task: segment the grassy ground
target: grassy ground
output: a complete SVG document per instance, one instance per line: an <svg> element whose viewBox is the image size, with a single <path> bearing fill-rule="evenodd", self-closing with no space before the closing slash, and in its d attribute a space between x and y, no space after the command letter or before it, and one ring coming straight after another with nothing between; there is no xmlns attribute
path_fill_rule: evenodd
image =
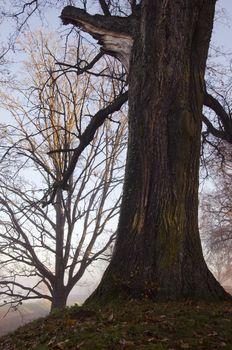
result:
<svg viewBox="0 0 232 350"><path fill-rule="evenodd" d="M157 304L147 301L131 301L126 304L112 305L101 309L97 308L90 309L75 306L62 312L57 312L46 318L35 321L19 329L13 334L0 338L0 350L31 350L68 349L72 350L83 349L93 350L128 349L138 350L149 349L166 349L170 350L179 349L232 349L232 305L227 303L219 304L198 304L176 303Z"/></svg>

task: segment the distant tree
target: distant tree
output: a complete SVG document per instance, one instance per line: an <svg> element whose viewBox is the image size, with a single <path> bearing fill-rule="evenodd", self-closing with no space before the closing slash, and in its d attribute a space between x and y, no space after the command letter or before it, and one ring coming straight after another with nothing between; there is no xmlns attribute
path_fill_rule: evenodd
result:
<svg viewBox="0 0 232 350"><path fill-rule="evenodd" d="M207 263L220 283L227 285L231 285L232 267L232 258L231 254L232 242L231 220L232 206L231 196L232 194L231 182L232 176L231 150L232 138L232 102L231 67L229 63L225 65L214 63L210 57L208 65L205 99L205 107L203 111L203 119L204 125L202 133L202 142L201 173L203 181L206 179L209 185L201 194L200 223L201 231ZM229 60L228 54L224 53L220 53L225 63ZM220 54L217 49L216 55Z"/></svg>
<svg viewBox="0 0 232 350"><path fill-rule="evenodd" d="M2 277L0 281L0 295L5 302L14 305L28 299L48 299L51 303L51 309L65 307L69 293L82 277L89 266L98 260L105 258L104 254L113 243L115 238L115 219L119 211L123 176L126 127L126 120L121 112L119 124L117 114L113 123L110 119L97 131L87 149L83 150L76 169L69 178L64 192L58 186L55 190L53 185L59 183L67 170L76 148L84 141L87 120L93 121L96 107L104 112L106 103L111 100L118 88L115 82L113 90L108 89L108 94L103 97L100 86L107 85L108 77L101 80L100 84L95 84L95 79L86 74L78 76L75 71L61 74L54 60L54 56L59 54L60 41L49 43L48 38L40 34L30 38L23 48L29 57L22 75L30 76L19 85L10 86L7 94L2 93L2 103L11 116L11 125L2 125L2 164L8 172L8 176L2 175L0 179L0 256ZM66 53L70 60L73 59L73 50ZM85 55L89 55L87 48L80 47Z"/></svg>
<svg viewBox="0 0 232 350"><path fill-rule="evenodd" d="M230 285L232 282L232 230L231 228L232 224L232 172L231 161L229 161L231 154L229 156L230 145L224 143L223 160L219 154L213 156L214 164L210 165L211 185L208 190L202 194L201 202L200 221L201 233L206 254L206 260L209 266L220 283L226 285ZM220 145L220 150L222 151L222 142Z"/></svg>

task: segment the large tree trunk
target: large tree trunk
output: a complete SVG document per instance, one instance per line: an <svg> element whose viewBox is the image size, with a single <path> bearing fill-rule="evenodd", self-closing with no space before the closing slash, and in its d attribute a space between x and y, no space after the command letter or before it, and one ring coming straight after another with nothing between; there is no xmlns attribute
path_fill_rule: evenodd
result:
<svg viewBox="0 0 232 350"><path fill-rule="evenodd" d="M118 57L129 71L129 136L127 162L123 196L116 244L111 263L106 271L100 284L90 300L109 300L115 298L148 297L157 300L201 299L214 300L229 300L229 296L217 282L209 271L203 257L198 228L198 186L201 127L204 87L204 75L208 50L213 24L215 0L142 0L142 13L122 19L117 17L88 15L82 10L67 6L62 12L61 18L65 24L72 23L91 33L94 37L99 39L105 51ZM132 48L130 67L126 57ZM132 28L135 32L131 42Z"/></svg>
<svg viewBox="0 0 232 350"><path fill-rule="evenodd" d="M141 24L132 49L129 83L129 140L125 182L116 245L111 262L98 288L90 300L104 300L116 298L147 297L157 300L206 299L211 301L230 298L209 271L203 257L198 228L198 181L201 126L203 99L204 75L209 43L213 24L215 0L167 1L143 0L142 5Z"/></svg>

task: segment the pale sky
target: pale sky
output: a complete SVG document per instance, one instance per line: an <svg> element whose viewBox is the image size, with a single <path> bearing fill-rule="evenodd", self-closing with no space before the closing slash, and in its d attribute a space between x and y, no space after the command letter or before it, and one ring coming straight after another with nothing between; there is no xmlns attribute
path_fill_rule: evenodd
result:
<svg viewBox="0 0 232 350"><path fill-rule="evenodd" d="M216 45L223 46L224 46L227 50L232 52L232 0L219 0L217 3L217 9L222 10L225 14L225 18L220 19L215 23L213 32L212 41L216 43Z"/></svg>

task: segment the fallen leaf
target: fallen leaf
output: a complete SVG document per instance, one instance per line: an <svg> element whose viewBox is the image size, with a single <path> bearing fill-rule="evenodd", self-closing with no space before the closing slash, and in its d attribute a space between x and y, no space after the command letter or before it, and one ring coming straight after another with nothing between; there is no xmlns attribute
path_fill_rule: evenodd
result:
<svg viewBox="0 0 232 350"><path fill-rule="evenodd" d="M56 339L56 336L55 336L51 338L47 345L49 346L55 343Z"/></svg>
<svg viewBox="0 0 232 350"><path fill-rule="evenodd" d="M80 349L85 343L83 340L82 342L77 345L76 344L76 349Z"/></svg>
<svg viewBox="0 0 232 350"><path fill-rule="evenodd" d="M146 341L149 342L149 343L154 341L156 339L153 337L150 338Z"/></svg>
<svg viewBox="0 0 232 350"><path fill-rule="evenodd" d="M56 344L56 348L57 347L60 349L64 349L65 345L69 342L69 339L65 339L67 340L60 342Z"/></svg>
<svg viewBox="0 0 232 350"><path fill-rule="evenodd" d="M210 337L213 336L217 336L218 334L218 333L214 331L210 333L206 336Z"/></svg>
<svg viewBox="0 0 232 350"><path fill-rule="evenodd" d="M112 322L110 321L112 321L114 317L113 313L112 312L108 318L108 321Z"/></svg>
<svg viewBox="0 0 232 350"><path fill-rule="evenodd" d="M128 341L124 339L121 339L119 342L119 344L123 346L127 346L134 345L134 342L132 341Z"/></svg>
<svg viewBox="0 0 232 350"><path fill-rule="evenodd" d="M170 339L166 337L167 338L163 338L159 341L164 342L168 342Z"/></svg>
<svg viewBox="0 0 232 350"><path fill-rule="evenodd" d="M66 326L71 327L75 326L77 324L77 320L73 319L67 319L66 322Z"/></svg>

